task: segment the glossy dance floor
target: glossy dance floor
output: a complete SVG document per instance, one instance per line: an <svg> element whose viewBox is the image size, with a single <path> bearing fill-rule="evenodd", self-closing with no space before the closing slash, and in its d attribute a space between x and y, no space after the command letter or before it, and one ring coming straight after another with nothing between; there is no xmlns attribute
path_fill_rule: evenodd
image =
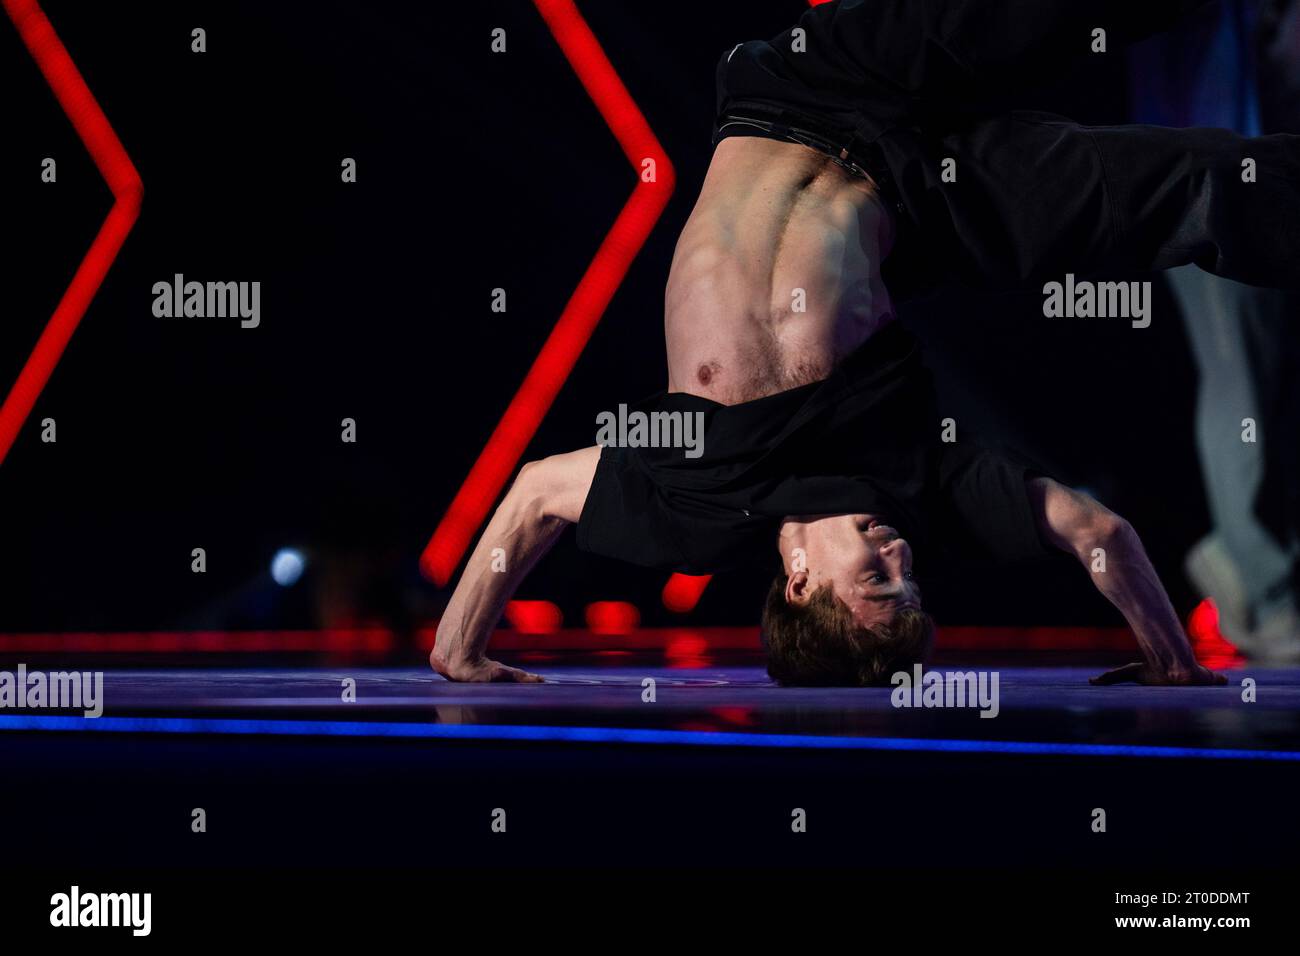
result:
<svg viewBox="0 0 1300 956"><path fill-rule="evenodd" d="M309 866L420 866L798 866L877 867L879 873L960 860L963 866L1103 867L1284 866L1300 849L1300 670L1235 669L1228 686L1211 688L1092 687L1086 681L1103 667L997 667L998 716L981 719L978 708L895 709L889 689L787 689L774 686L754 663L667 667L620 656L593 661L557 655L524 663L551 681L541 685L463 685L446 682L422 668L120 669L105 672L105 715L94 720L65 712L0 710L0 757L16 784L0 790L0 819L24 821L6 833L12 852L83 866ZM504 841L487 826L494 807L508 810L511 836ZM790 833L791 808L804 808L814 824L799 838ZM188 829L195 806L208 813L209 834L197 840ZM1109 813L1110 832L1101 838L1091 827L1094 807ZM1255 680L1257 702L1243 702L1241 680Z"/></svg>
<svg viewBox="0 0 1300 956"><path fill-rule="evenodd" d="M1010 742L1099 748L1191 748L1200 751L1245 751L1277 759L1300 748L1300 669L1247 668L1230 671L1228 686L1208 688L1093 687L1086 681L1103 667L966 667L953 663L933 668L943 674L968 670L986 674L985 699L967 707L895 707L891 688L782 688L772 684L758 665L689 668L600 663L580 665L529 664L548 679L543 685L472 685L448 683L423 668L363 669L115 670L104 674L104 716L96 721L56 711L0 711L0 731L113 731L411 737L758 746L892 746L863 740L914 742L922 750L926 741ZM1254 702L1243 701L1243 679L1254 680ZM997 674L996 711L992 697L991 674Z"/></svg>

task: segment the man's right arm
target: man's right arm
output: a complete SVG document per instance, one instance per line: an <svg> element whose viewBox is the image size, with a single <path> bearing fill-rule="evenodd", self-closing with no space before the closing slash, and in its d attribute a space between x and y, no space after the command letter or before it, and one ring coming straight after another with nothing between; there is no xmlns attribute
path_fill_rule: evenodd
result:
<svg viewBox="0 0 1300 956"><path fill-rule="evenodd" d="M435 647L429 658L433 669L450 680L467 681L541 682L542 678L488 659L485 652L492 633L511 595L541 557L549 550L565 527L578 521L594 476L601 449L595 446L525 464L497 509L472 554L438 626Z"/></svg>

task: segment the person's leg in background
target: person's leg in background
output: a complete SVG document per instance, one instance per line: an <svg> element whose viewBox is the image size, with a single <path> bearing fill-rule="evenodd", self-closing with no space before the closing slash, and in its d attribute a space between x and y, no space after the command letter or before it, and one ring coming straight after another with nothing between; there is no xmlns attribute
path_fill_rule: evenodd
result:
<svg viewBox="0 0 1300 956"><path fill-rule="evenodd" d="M1186 266L1166 273L1180 309L1200 378L1195 432L1213 530L1187 554L1186 571L1199 592L1215 601L1224 635L1253 658L1300 660L1300 394L1293 386L1300 368L1300 295L1247 286ZM1243 133L1300 128L1300 4L1294 0L1229 0L1131 52L1131 77L1136 115L1144 121L1169 125L1201 124L1229 128ZM1255 442L1243 441L1244 419L1253 420Z"/></svg>
<svg viewBox="0 0 1300 956"><path fill-rule="evenodd" d="M1300 566L1300 543L1294 523L1294 503L1286 499L1300 480L1293 461L1300 428L1286 397L1294 380L1294 358L1300 335L1300 295L1237 284L1188 266L1167 273L1181 311L1200 377L1196 421L1196 438L1213 530L1187 555L1187 573L1202 594L1216 601L1222 633L1250 657L1286 660L1300 658L1300 607L1297 603L1296 576Z"/></svg>

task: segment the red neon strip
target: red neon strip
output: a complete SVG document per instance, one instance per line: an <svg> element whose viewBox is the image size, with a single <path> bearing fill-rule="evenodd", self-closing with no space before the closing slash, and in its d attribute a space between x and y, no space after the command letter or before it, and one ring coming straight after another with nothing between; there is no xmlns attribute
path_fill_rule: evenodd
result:
<svg viewBox="0 0 1300 956"><path fill-rule="evenodd" d="M702 647L711 652L728 651L757 651L761 649L758 627L754 626L715 626L698 628L676 627L657 628L636 626L620 634L603 633L590 627L582 628L562 628L546 635L531 634L509 628L499 628L492 634L491 645L493 652L613 652L622 653L666 651L683 646ZM436 629L431 627L417 630L417 645L427 651L433 648Z"/></svg>
<svg viewBox="0 0 1300 956"><path fill-rule="evenodd" d="M439 585L446 585L586 345L631 264L654 227L674 190L675 175L670 161L590 29L571 0L533 0L565 56L638 174L638 183L599 248L522 383L438 525L421 558L421 569ZM655 160L656 182L640 181L642 159Z"/></svg>
<svg viewBox="0 0 1300 956"><path fill-rule="evenodd" d="M143 183L106 118L36 0L3 0L4 8L114 196L114 204L0 409L0 464L4 460L138 216L143 192Z"/></svg>
<svg viewBox="0 0 1300 956"><path fill-rule="evenodd" d="M398 638L387 628L366 626L316 630L0 633L0 653L223 653L278 652L283 653L356 652L387 654L400 650ZM760 647L758 627L643 628L636 626L619 635L603 634L592 628L559 628L543 635L504 627L493 634L492 646L495 651L669 651L686 656L729 650L757 651ZM939 651L1132 651L1136 644L1127 628L1090 627L943 627L936 641ZM436 626L418 628L415 645L426 652L433 648ZM1219 666L1233 666L1242 660L1238 657Z"/></svg>
<svg viewBox="0 0 1300 956"><path fill-rule="evenodd" d="M700 627L635 628L614 638L590 628L562 628L545 635L530 634L511 628L500 628L494 632L491 645L495 651L523 652L598 651L663 651L690 656L717 651L758 651L761 647L758 626L710 626ZM1073 627L1069 626L1007 627L940 626L936 644L940 652L974 651L985 652L1133 652L1136 646L1132 633L1124 627ZM427 651L434 646L435 629L431 627L417 631L417 644Z"/></svg>
<svg viewBox="0 0 1300 956"><path fill-rule="evenodd" d="M382 628L336 628L320 630L279 631L206 631L28 633L0 634L0 653L232 653L255 652L360 652L382 654L392 651L396 643L392 632Z"/></svg>

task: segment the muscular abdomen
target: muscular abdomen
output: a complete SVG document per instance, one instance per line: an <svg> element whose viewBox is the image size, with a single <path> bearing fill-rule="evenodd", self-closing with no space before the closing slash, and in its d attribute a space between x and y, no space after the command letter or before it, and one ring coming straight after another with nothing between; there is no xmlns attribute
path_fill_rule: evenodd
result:
<svg viewBox="0 0 1300 956"><path fill-rule="evenodd" d="M733 137L719 143L698 201L678 242L666 292L665 317L670 391L686 391L730 405L824 378L839 360L888 319L891 307L878 275L887 217L870 182L852 175L820 153L802 146L768 139Z"/></svg>

